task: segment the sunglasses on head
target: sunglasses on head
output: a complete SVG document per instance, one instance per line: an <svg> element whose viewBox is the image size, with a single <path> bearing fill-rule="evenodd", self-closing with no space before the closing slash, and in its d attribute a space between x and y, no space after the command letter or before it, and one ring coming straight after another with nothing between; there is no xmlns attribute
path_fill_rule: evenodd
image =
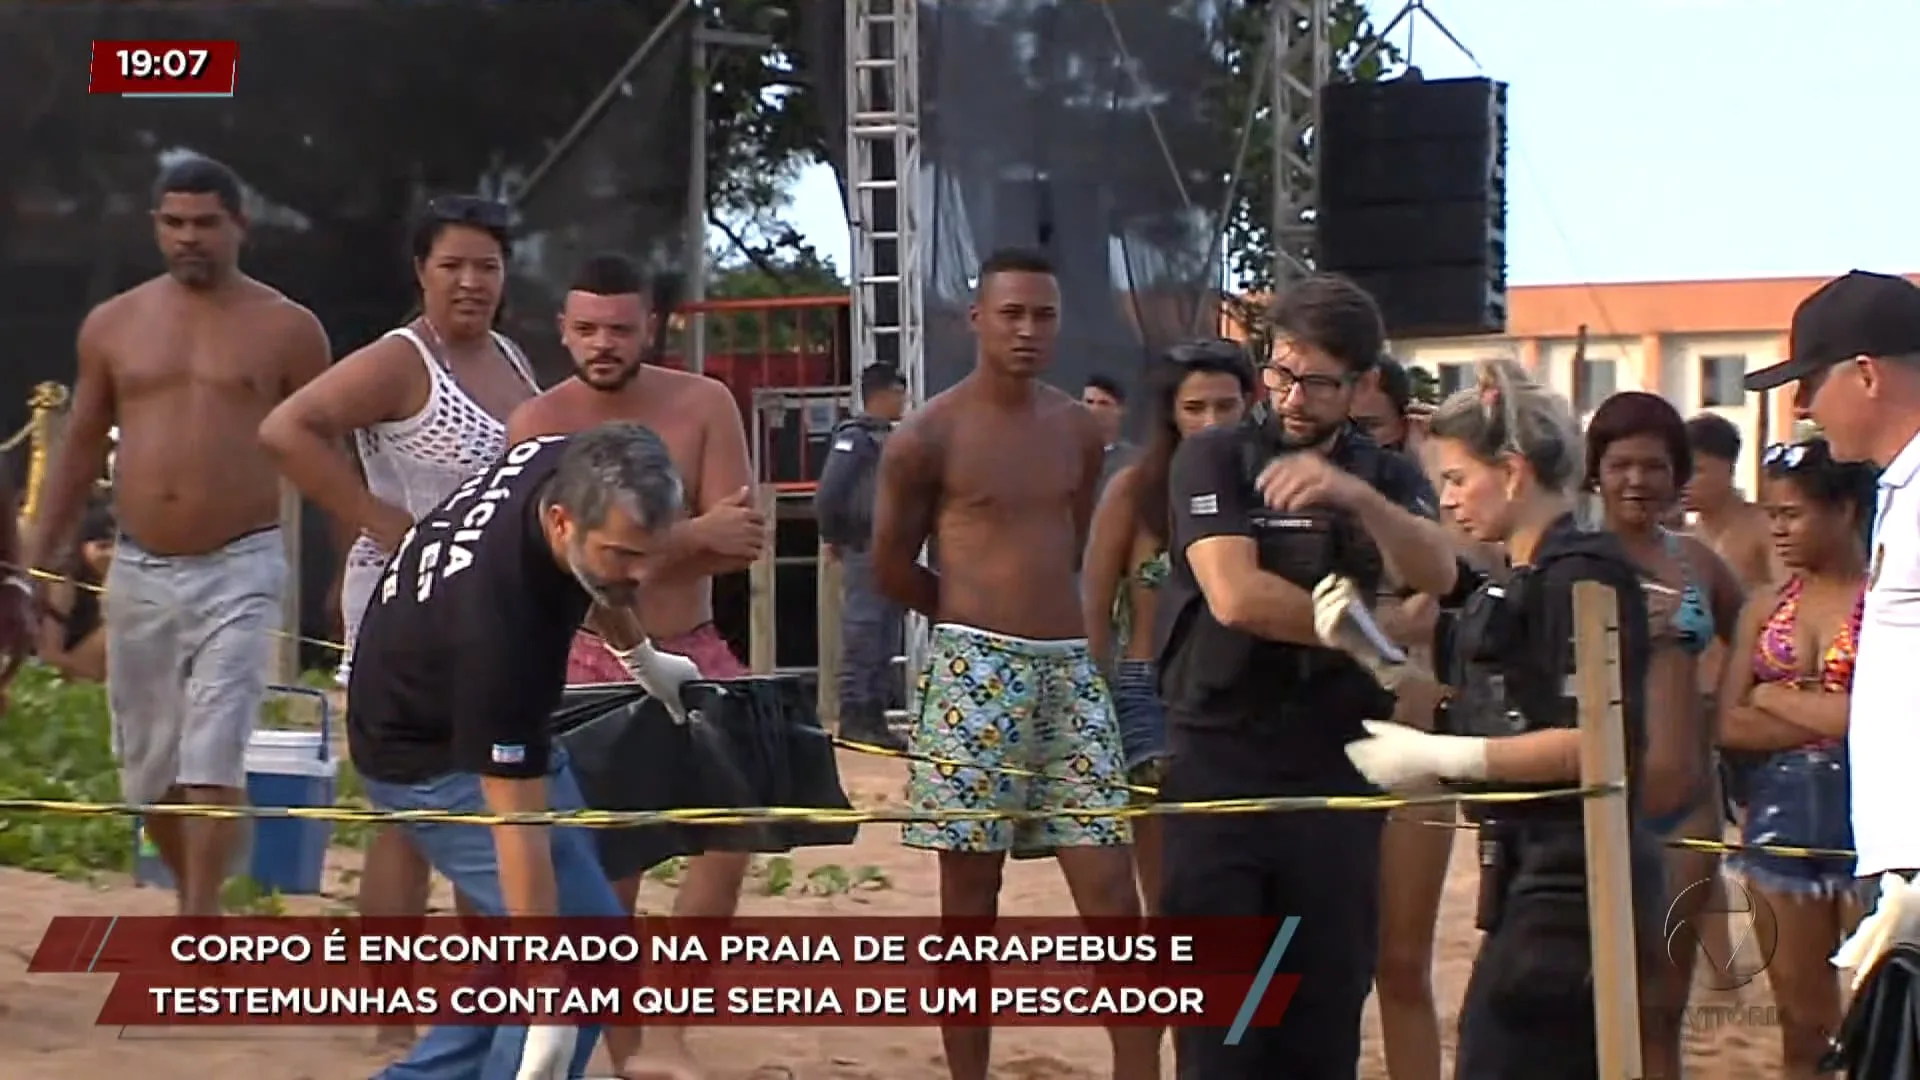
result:
<svg viewBox="0 0 1920 1080"><path fill-rule="evenodd" d="M1762 467L1790 470L1797 469L1808 463L1815 455L1816 447L1809 443L1777 443L1766 448L1762 456Z"/></svg>
<svg viewBox="0 0 1920 1080"><path fill-rule="evenodd" d="M1232 364L1239 365L1247 363L1246 352L1239 343L1224 339L1215 339L1175 345L1164 354L1168 362L1184 367L1199 364Z"/></svg>
<svg viewBox="0 0 1920 1080"><path fill-rule="evenodd" d="M436 221L446 224L468 225L487 230L504 231L511 227L513 215L512 208L504 203L469 195L435 196L427 205L429 215Z"/></svg>

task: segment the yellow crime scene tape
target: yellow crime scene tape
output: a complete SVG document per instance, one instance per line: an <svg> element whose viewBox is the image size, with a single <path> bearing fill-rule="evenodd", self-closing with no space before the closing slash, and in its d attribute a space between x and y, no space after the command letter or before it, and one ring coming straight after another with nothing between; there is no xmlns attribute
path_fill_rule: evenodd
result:
<svg viewBox="0 0 1920 1080"><path fill-rule="evenodd" d="M901 824L958 821L1132 818L1186 814L1241 814L1320 810L1377 811L1427 806L1511 804L1626 794L1624 785L1603 785L1520 792L1444 792L1424 795L1300 796L1162 802L1158 787L1057 775L1013 767L949 760L842 738L821 732L836 748L952 770L964 769L1127 792L1155 801L1109 808L1072 808L1052 811L950 810L847 810L789 807L727 808L681 808L652 811L550 811L507 815L454 813L443 811L388 811L351 807L238 807L201 804L129 804L30 799L0 799L0 814L87 816L171 816L234 819L282 818L342 823L512 825L552 825L596 829L617 829L662 824L745 826L784 823L845 824ZM1855 851L1770 844L1749 844L1693 838L1670 838L1667 847L1712 854L1757 853L1793 858L1854 858ZM30 576L104 594L104 587L33 568ZM272 636L344 653L342 643L274 630ZM1425 825L1453 829L1478 829L1477 823L1427 821Z"/></svg>
<svg viewBox="0 0 1920 1080"><path fill-rule="evenodd" d="M62 583L104 597L107 591L104 586L77 580L71 577L36 568L29 568L26 572L32 579L53 583ZM284 630L274 629L265 632L272 637L323 648L343 654L347 649L343 643L291 633Z"/></svg>
<svg viewBox="0 0 1920 1080"><path fill-rule="evenodd" d="M646 811L542 811L507 814L450 812L437 810L391 811L345 807L261 807L196 804L133 804L34 799L0 799L0 812L98 816L167 816L224 819L291 819L329 822L561 826L594 829L613 829L662 824L703 825L753 825L782 823L859 824L1003 820L1123 818L1200 813L1261 813L1314 810L1377 811L1409 806L1454 803L1509 804L1624 794L1624 784L1538 791L1360 796L1299 796L1244 798L1043 811L973 810L837 809L786 807L732 808L681 808Z"/></svg>

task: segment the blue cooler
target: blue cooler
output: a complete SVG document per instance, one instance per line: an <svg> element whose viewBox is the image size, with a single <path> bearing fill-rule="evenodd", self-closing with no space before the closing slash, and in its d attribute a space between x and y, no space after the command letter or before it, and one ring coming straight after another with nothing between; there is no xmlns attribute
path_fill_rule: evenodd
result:
<svg viewBox="0 0 1920 1080"><path fill-rule="evenodd" d="M322 692L300 687L275 686L272 693L315 697L319 704L319 731L259 730L252 733L246 756L248 802L257 807L331 807L335 803L338 763L330 751L331 720L329 702ZM249 819L246 840L239 848L230 875L247 875L263 891L292 895L312 895L321 892L324 861L331 835L332 822L286 818ZM172 878L137 819L135 825L135 875L140 884L173 888Z"/></svg>

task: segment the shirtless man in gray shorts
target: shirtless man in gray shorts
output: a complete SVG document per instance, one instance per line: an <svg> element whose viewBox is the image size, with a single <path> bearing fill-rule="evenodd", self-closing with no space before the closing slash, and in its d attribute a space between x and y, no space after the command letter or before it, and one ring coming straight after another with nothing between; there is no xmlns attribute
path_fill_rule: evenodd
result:
<svg viewBox="0 0 1920 1080"><path fill-rule="evenodd" d="M169 271L95 307L81 326L72 410L28 554L34 567L58 567L86 497L105 465L109 428L120 428L115 461L115 512L122 531L106 583L107 683L124 800L134 803L175 802L238 805L245 799L245 750L264 700L287 569L279 528L280 482L272 460L257 445L256 433L265 414L329 364L327 335L311 312L236 268L245 227L239 181L226 166L192 157L166 166L154 187L153 221ZM218 915L226 872L241 834L239 821L159 816L146 829L175 880L181 915Z"/></svg>

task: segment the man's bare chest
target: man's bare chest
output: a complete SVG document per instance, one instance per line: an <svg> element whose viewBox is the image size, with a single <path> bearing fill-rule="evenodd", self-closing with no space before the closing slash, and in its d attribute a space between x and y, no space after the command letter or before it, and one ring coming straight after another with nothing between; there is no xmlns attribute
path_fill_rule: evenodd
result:
<svg viewBox="0 0 1920 1080"><path fill-rule="evenodd" d="M992 447L981 447L971 454L957 448L943 467L943 498L949 507L999 515L1012 515L1071 507L1081 485L1084 464L1072 448L1041 442L1030 443L1027 449Z"/></svg>
<svg viewBox="0 0 1920 1080"><path fill-rule="evenodd" d="M626 402L591 403L576 412L578 423L572 425L573 430L582 431L608 423L625 423L636 424L653 432L665 445L670 459L681 476L690 502L695 501L697 481L703 466L706 443L704 431L699 424L688 419L684 408L676 408L675 403L654 401L642 404Z"/></svg>
<svg viewBox="0 0 1920 1080"><path fill-rule="evenodd" d="M114 342L108 356L116 397L124 402L183 394L213 397L239 404L272 406L278 402L284 382L275 348L263 335L249 335L231 327L195 328L160 326L150 334L123 337Z"/></svg>

